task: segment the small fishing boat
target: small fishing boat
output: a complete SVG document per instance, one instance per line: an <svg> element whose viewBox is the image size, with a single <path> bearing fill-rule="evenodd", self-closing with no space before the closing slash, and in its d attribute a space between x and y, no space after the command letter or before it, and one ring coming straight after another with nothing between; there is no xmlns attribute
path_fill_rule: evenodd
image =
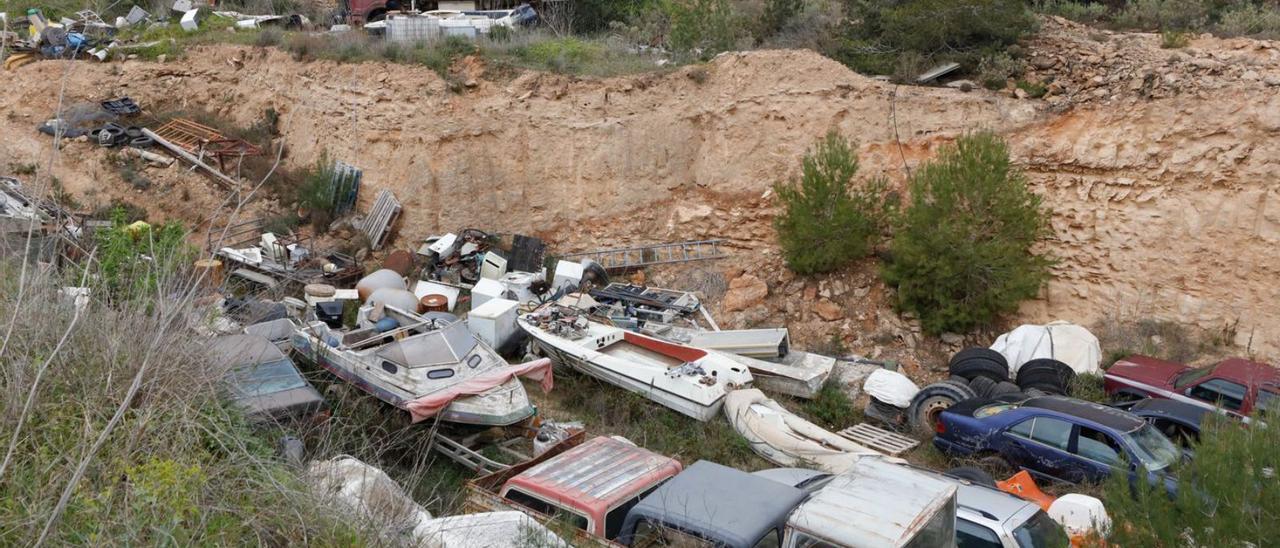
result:
<svg viewBox="0 0 1280 548"><path fill-rule="evenodd" d="M752 449L764 458L781 466L811 468L835 474L845 472L863 457L871 455L883 456L876 451L844 438L794 414L756 389L735 391L726 397L724 412L731 425L747 439Z"/></svg>
<svg viewBox="0 0 1280 548"><path fill-rule="evenodd" d="M529 418L535 411L522 384L514 377L527 376L542 380L544 389L550 389L551 374L549 359L512 366L470 332L465 322L447 314L420 316L389 305L377 307L364 307L361 314L380 316L373 325L347 330L332 326L323 321L310 321L296 329L292 338L293 347L301 355L342 379L386 402L409 412L415 422L440 414L440 420L453 423L492 426L507 426Z"/></svg>
<svg viewBox="0 0 1280 548"><path fill-rule="evenodd" d="M719 354L662 340L589 319L584 310L555 303L549 303L516 321L527 332L538 349L556 364L573 369L646 397L651 400L700 421L708 421L719 412L727 393L750 386L753 378L747 368Z"/></svg>

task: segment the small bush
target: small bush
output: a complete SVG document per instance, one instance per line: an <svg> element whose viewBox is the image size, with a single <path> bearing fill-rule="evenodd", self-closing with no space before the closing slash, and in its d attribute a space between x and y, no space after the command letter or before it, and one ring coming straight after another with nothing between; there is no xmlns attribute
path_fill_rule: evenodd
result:
<svg viewBox="0 0 1280 548"><path fill-rule="evenodd" d="M1025 72L1025 64L1020 60L1015 58L1004 52L999 52L982 58L979 62L977 70L977 78L984 87L991 90L1000 90L1006 87L1009 79L1016 78Z"/></svg>
<svg viewBox="0 0 1280 548"><path fill-rule="evenodd" d="M794 18L803 11L805 2L801 0L765 0L765 6L757 24L756 38L759 41L777 34Z"/></svg>
<svg viewBox="0 0 1280 548"><path fill-rule="evenodd" d="M1203 28L1211 16L1212 3L1204 0L1131 0L1117 15L1115 19L1117 25L1128 28L1136 28L1152 30L1190 30Z"/></svg>
<svg viewBox="0 0 1280 548"><path fill-rule="evenodd" d="M1018 80L1016 83L1016 87L1027 93L1028 97L1035 98L1041 98L1046 94L1048 89L1046 85L1040 82L1034 82L1023 80Z"/></svg>
<svg viewBox="0 0 1280 548"><path fill-rule="evenodd" d="M1069 0L1036 0L1032 3L1034 11L1047 15L1053 15L1084 23L1096 23L1104 20L1108 15L1108 8L1106 4L1087 2L1077 2Z"/></svg>
<svg viewBox="0 0 1280 548"><path fill-rule="evenodd" d="M943 147L936 159L917 170L910 180L910 202L896 223L889 261L883 271L886 282L897 287L897 306L902 310L917 313L926 332L960 332L989 323L1001 314L1015 310L1021 301L1033 297L1048 277L1051 260L1033 251L1031 246L1049 233L1048 214L1041 206L1041 199L1030 191L1022 174L1011 165L1006 143L994 134L983 132L961 137L955 145Z"/></svg>
<svg viewBox="0 0 1280 548"><path fill-rule="evenodd" d="M884 74L893 70L895 57L906 52L915 52L925 56L931 62L958 61L968 70L973 70L981 57L993 54L1013 44L1018 39L1036 28L1035 17L1021 0L867 0L848 4L847 21L842 32L842 39L832 53L832 57L858 70Z"/></svg>
<svg viewBox="0 0 1280 548"><path fill-rule="evenodd" d="M1280 429L1273 427L1243 427L1230 419L1211 414L1206 419L1208 426L1195 446L1195 458L1175 468L1179 488L1176 496L1169 496L1162 484L1150 485L1141 479L1132 483L1124 473L1113 473L1106 484L1102 498L1113 524L1107 544L1116 546L1269 546L1280 532L1280 468ZM1276 417L1272 414L1254 417L1274 426ZM1146 478L1145 470L1139 468L1137 478Z"/></svg>
<svg viewBox="0 0 1280 548"><path fill-rule="evenodd" d="M601 55L601 48L596 44L574 37L565 37L538 42L520 50L519 55L532 64L557 72L570 72L589 63Z"/></svg>
<svg viewBox="0 0 1280 548"><path fill-rule="evenodd" d="M847 394L841 389L838 381L828 380L811 400L805 401L801 408L803 412L810 420L823 427L834 431L842 429L859 422L863 417Z"/></svg>
<svg viewBox="0 0 1280 548"><path fill-rule="evenodd" d="M1177 31L1161 31L1161 47L1165 49L1176 49L1183 48L1189 45L1191 37L1189 33Z"/></svg>
<svg viewBox="0 0 1280 548"><path fill-rule="evenodd" d="M268 47L280 45L284 38L284 31L277 27L267 27L259 31L255 39L254 44L259 47Z"/></svg>
<svg viewBox="0 0 1280 548"><path fill-rule="evenodd" d="M672 49L682 52L696 52L703 58L709 58L720 52L732 50L741 36L741 26L733 6L726 0L663 0L662 7L670 21L670 31L668 37L668 44Z"/></svg>
<svg viewBox="0 0 1280 548"><path fill-rule="evenodd" d="M879 234L890 206L886 200L887 181L878 177L855 187L855 177L860 166L852 145L833 129L803 158L801 180L788 184L776 183L773 188L784 211L773 221L787 265L794 271L805 274L830 271L869 254L875 236Z"/></svg>
<svg viewBox="0 0 1280 548"><path fill-rule="evenodd" d="M1072 397L1079 399L1101 403L1107 401L1107 396L1104 389L1104 379L1102 375L1098 374L1081 374L1072 378L1069 388L1069 392Z"/></svg>
<svg viewBox="0 0 1280 548"><path fill-rule="evenodd" d="M1238 2L1223 11L1215 28L1216 33L1225 36L1246 36L1265 39L1280 39L1280 4L1271 3L1267 5L1255 4L1247 2Z"/></svg>

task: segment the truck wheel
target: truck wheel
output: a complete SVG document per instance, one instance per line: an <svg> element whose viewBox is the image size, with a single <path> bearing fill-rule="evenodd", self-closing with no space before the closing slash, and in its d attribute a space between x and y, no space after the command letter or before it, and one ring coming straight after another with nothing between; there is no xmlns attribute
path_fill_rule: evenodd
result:
<svg viewBox="0 0 1280 548"><path fill-rule="evenodd" d="M978 376L973 378L969 386L974 392L976 396L982 398L988 398L992 396L992 390L997 386L997 382L985 376Z"/></svg>
<svg viewBox="0 0 1280 548"><path fill-rule="evenodd" d="M950 375L960 376L972 380L979 376L986 377L993 381L998 382L1008 380L1008 367L999 361L981 356L975 356L957 361L953 360L949 367Z"/></svg>
<svg viewBox="0 0 1280 548"><path fill-rule="evenodd" d="M1075 372L1066 364L1057 360L1049 359L1037 359L1026 362L1019 368L1017 376L1017 384L1025 389L1032 385L1040 385L1053 384L1058 387L1058 393L1068 394L1071 383L1075 376ZM1044 389L1042 385L1036 387Z"/></svg>
<svg viewBox="0 0 1280 548"><path fill-rule="evenodd" d="M980 468L975 466L960 466L947 471L945 475L955 478L968 481L976 485L981 485L994 488L996 487L996 483L992 475Z"/></svg>
<svg viewBox="0 0 1280 548"><path fill-rule="evenodd" d="M967 387L962 387L945 381L925 386L913 398L907 412L909 422L912 428L920 432L932 431L941 412L958 402L973 397L972 391Z"/></svg>

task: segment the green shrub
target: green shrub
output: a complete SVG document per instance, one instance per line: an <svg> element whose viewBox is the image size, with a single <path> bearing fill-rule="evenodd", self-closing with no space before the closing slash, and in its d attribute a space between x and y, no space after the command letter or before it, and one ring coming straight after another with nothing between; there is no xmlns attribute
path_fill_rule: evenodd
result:
<svg viewBox="0 0 1280 548"><path fill-rule="evenodd" d="M887 181L878 177L857 186L854 179L859 168L857 157L850 143L833 129L803 159L801 180L788 184L776 183L773 188L784 211L773 221L787 266L796 272L806 274L830 271L869 254L875 236L879 234L889 207L886 196Z"/></svg>
<svg viewBox="0 0 1280 548"><path fill-rule="evenodd" d="M1109 9L1105 3L1077 2L1069 0L1035 0L1032 4L1034 11L1047 15L1059 16L1079 22L1094 23L1104 20L1108 15Z"/></svg>
<svg viewBox="0 0 1280 548"><path fill-rule="evenodd" d="M815 423L825 428L833 430L839 430L853 425L862 419L862 414L856 407L851 399L840 387L840 383L833 379L828 379L813 398L802 403L801 408L804 414Z"/></svg>
<svg viewBox="0 0 1280 548"><path fill-rule="evenodd" d="M602 55L602 48L596 44L574 37L564 37L538 42L517 50L517 54L533 65L557 72L571 72L578 68L587 65Z"/></svg>
<svg viewBox="0 0 1280 548"><path fill-rule="evenodd" d="M662 7L670 21L670 28L667 40L672 49L682 52L699 52L701 57L708 58L720 52L732 50L741 36L740 32L741 26L732 4L725 0L663 0Z"/></svg>
<svg viewBox="0 0 1280 548"><path fill-rule="evenodd" d="M1025 64L1020 60L1015 58L1004 52L999 52L991 55L984 56L979 62L977 70L977 78L984 87L991 90L1000 90L1006 87L1009 79L1016 78L1022 75L1025 71Z"/></svg>
<svg viewBox="0 0 1280 548"><path fill-rule="evenodd" d="M1191 30L1203 28L1208 21L1212 11L1213 3L1205 0L1131 0L1115 17L1116 24L1122 27L1155 30Z"/></svg>
<svg viewBox="0 0 1280 548"><path fill-rule="evenodd" d="M962 137L952 146L943 147L937 159L917 169L910 181L910 202L896 222L890 260L883 271L886 282L897 287L897 307L918 314L927 332L963 331L989 323L1000 314L1014 311L1022 300L1033 297L1047 278L1051 260L1032 251L1032 246L1048 232L1048 213L1041 206L1041 199L1030 191L1022 174L1011 165L1006 143L994 134L983 132Z"/></svg>
<svg viewBox="0 0 1280 548"><path fill-rule="evenodd" d="M1177 49L1186 47L1190 42L1191 36L1188 32L1174 31L1170 31L1166 30L1161 32L1161 47L1165 49Z"/></svg>
<svg viewBox="0 0 1280 548"><path fill-rule="evenodd" d="M1215 28L1216 33L1225 36L1247 36L1268 39L1280 39L1280 5L1274 3L1267 5L1254 4L1249 2L1237 2L1223 11Z"/></svg>
<svg viewBox="0 0 1280 548"><path fill-rule="evenodd" d="M1030 98L1042 98L1047 92L1047 86L1040 82L1033 82L1025 80L1018 80L1016 83L1016 87L1024 91Z"/></svg>
<svg viewBox="0 0 1280 548"><path fill-rule="evenodd" d="M765 0L765 6L757 24L756 37L758 41L774 35L781 31L786 25L804 9L804 0Z"/></svg>
<svg viewBox="0 0 1280 548"><path fill-rule="evenodd" d="M973 70L981 57L1000 51L1036 28L1035 17L1021 0L849 0L846 4L847 17L840 41L831 53L833 57L857 70L886 74L894 69L893 59L906 52L915 52L926 56L931 62L956 61L964 65L966 70Z"/></svg>
<svg viewBox="0 0 1280 548"><path fill-rule="evenodd" d="M1205 420L1211 423L1195 447L1195 458L1176 468L1179 488L1177 496L1169 497L1162 485L1154 486L1141 482L1131 485L1125 473L1114 473L1105 486L1103 497L1107 511L1113 523L1109 544L1115 546L1269 546L1280 533L1280 454L1280 428L1275 428L1275 417L1273 413L1262 417L1271 427L1244 428L1229 419L1211 415ZM1138 470L1139 477L1145 476L1144 470Z"/></svg>
<svg viewBox="0 0 1280 548"><path fill-rule="evenodd" d="M112 298L125 301L152 298L156 290L162 286L168 277L181 270L195 258L195 250L185 242L186 230L178 223L174 222L151 226L132 227L128 212L123 207L117 207L111 212L112 228L95 231L94 236L98 251L97 261L98 273L104 286Z"/></svg>
<svg viewBox="0 0 1280 548"><path fill-rule="evenodd" d="M574 30L581 33L588 33L609 29L610 23L626 21L637 15L654 11L660 0L580 0L573 3L572 14Z"/></svg>

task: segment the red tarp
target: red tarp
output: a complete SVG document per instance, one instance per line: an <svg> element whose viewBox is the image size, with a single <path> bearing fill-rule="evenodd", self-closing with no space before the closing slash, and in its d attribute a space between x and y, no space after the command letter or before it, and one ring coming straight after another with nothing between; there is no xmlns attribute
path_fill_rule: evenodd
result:
<svg viewBox="0 0 1280 548"><path fill-rule="evenodd" d="M544 392L550 391L553 387L552 361L546 357L534 361L510 367L498 369L470 379L447 390L431 394L405 403L405 409L411 413L413 423L420 422L433 416L441 411L457 398L482 394L506 382L510 379L519 376L530 378L539 382Z"/></svg>

